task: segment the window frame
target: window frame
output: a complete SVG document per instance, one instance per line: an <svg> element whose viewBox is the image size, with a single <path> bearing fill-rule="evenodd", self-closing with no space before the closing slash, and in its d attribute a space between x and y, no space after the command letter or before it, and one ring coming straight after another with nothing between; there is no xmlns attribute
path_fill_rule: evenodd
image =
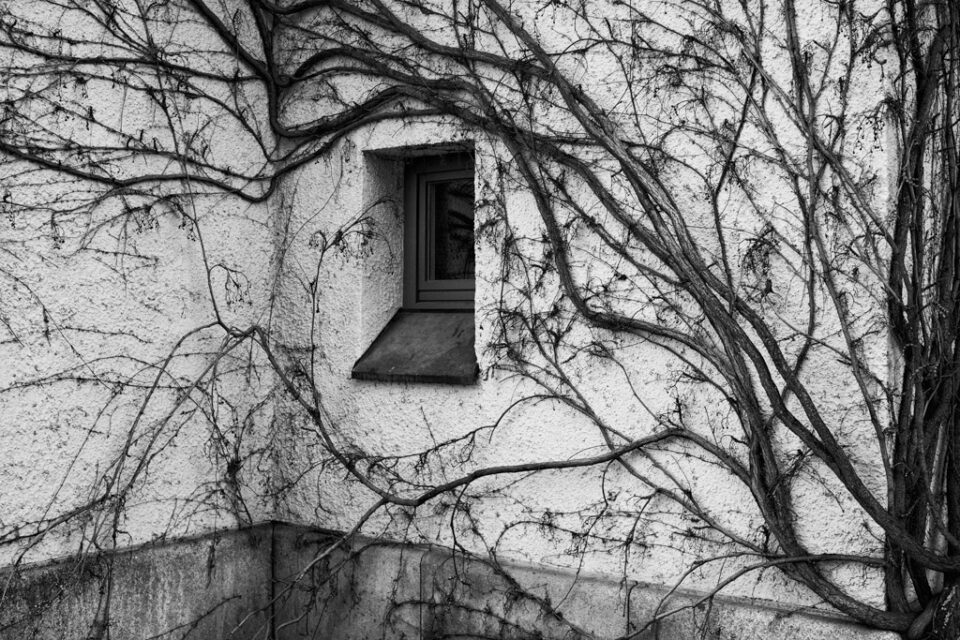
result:
<svg viewBox="0 0 960 640"><path fill-rule="evenodd" d="M404 249L403 308L410 310L451 310L470 311L474 310L475 278L432 280L426 278L427 269L433 257L428 239L433 216L427 196L431 184L467 178L475 181L475 171L472 153L461 152L413 159L407 162L404 171ZM476 238L474 229L474 261L476 254Z"/></svg>

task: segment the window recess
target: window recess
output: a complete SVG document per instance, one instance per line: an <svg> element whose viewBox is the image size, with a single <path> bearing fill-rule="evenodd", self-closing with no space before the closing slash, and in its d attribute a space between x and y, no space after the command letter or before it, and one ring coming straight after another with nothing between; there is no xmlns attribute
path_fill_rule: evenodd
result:
<svg viewBox="0 0 960 640"><path fill-rule="evenodd" d="M456 153L411 159L406 163L404 173L404 231L403 306L354 365L351 377L364 380L474 384L478 373L474 342L475 243L474 226L474 165L471 153Z"/></svg>

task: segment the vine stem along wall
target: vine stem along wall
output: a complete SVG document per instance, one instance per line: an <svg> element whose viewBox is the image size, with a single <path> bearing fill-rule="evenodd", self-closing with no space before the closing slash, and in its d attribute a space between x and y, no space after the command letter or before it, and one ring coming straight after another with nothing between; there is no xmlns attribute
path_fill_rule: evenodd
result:
<svg viewBox="0 0 960 640"><path fill-rule="evenodd" d="M7 566L0 602L18 599L39 622L56 610L55 601L23 601L27 567L60 557L76 576L95 576L88 637L108 637L119 605L123 549L207 536L278 522L338 533L320 543L274 536L252 563L269 567L270 598L252 597L238 624L217 623L221 634L322 633L347 603L303 594L347 587L383 543L396 566L445 550L465 567L446 576L443 562L385 578L365 594L387 608L383 634L438 633L436 624L501 636L523 634L535 620L553 635L642 637L689 623L721 636L731 601L815 611L913 639L957 637L960 513L957 454L958 219L957 97L960 9L949 0L662 0L658 2L501 0L0 0L0 361L0 426L7 455L0 467L0 562ZM637 585L651 585L623 629L592 627L574 596L537 585L537 572L552 576L602 576L627 606ZM435 574L451 578L444 612L422 586ZM285 623L260 622L282 602L303 608ZM200 634L200 615L175 625L181 635ZM210 552L207 577L233 566ZM296 571L276 555L292 545L298 563Z"/></svg>

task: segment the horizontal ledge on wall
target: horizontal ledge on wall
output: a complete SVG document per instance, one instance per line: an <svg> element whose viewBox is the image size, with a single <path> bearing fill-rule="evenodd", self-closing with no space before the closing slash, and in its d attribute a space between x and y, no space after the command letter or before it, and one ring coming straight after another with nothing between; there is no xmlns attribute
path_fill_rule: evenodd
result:
<svg viewBox="0 0 960 640"><path fill-rule="evenodd" d="M400 310L387 325L353 367L350 377L360 380L387 382L434 383L461 385L472 385L476 383L479 371L475 352L474 311L432 311Z"/></svg>

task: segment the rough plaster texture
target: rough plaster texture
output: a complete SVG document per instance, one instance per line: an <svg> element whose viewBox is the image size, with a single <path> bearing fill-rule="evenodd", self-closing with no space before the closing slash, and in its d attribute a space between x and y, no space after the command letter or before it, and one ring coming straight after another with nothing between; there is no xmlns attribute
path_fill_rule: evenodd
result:
<svg viewBox="0 0 960 640"><path fill-rule="evenodd" d="M0 549L0 564L37 561L86 547L105 548L140 544L165 535L174 536L237 525L238 519L269 519L269 504L259 496L263 481L253 454L250 468L227 473L230 458L264 450L271 412L259 403L272 380L245 376L234 353L222 359L222 379L212 413L205 416L180 393L206 374L222 343L223 333L197 329L211 322L215 306L228 325L241 326L265 316L275 249L272 204L250 205L197 186L184 186L190 198L164 200L162 185L97 203L102 187L79 184L53 172L31 171L8 161L4 176L5 214L0 231L0 397L0 437L4 459L0 467L0 523L23 526L24 535L51 514L70 513L95 500L108 482L120 487L137 475L136 459L152 456L148 480L132 482L119 522L119 535L112 541L107 520L93 511L68 527L56 527L23 550L12 544ZM117 131L150 143L156 148L190 139L206 124L201 101L170 105L178 117L169 121L152 96L120 87L107 75L82 84L58 77L53 86L64 111L45 123L59 134L74 136L78 144L125 146ZM8 9L39 33L48 26L59 33L98 34L100 27L88 13L24 2ZM258 154L247 132L223 122L209 149L239 172L257 162ZM192 61L203 71L219 64L209 32L190 22L176 21L154 34L172 48L211 44L210 49ZM117 177L172 170L168 161L118 155L111 166ZM98 55L114 42L85 43L78 39L68 44L75 55ZM26 79L3 86L3 97L13 99L31 89ZM85 123L68 111L79 103L95 120ZM37 61L25 55L19 62L30 66ZM165 374L157 374L168 357ZM242 491L232 480L242 478Z"/></svg>
<svg viewBox="0 0 960 640"><path fill-rule="evenodd" d="M2 395L0 424L6 460L0 467L0 496L4 522L29 522L50 511L69 510L88 501L90 489L123 453L133 432L132 453L143 451L152 437L152 451L158 453L149 484L130 497L121 545L140 544L161 533L185 533L235 524L235 520L205 510L200 487L217 481L224 468L216 435L203 418L184 410L165 421L174 392L161 388L138 423L134 420L147 398L146 391L158 373L146 363L161 362L184 334L209 321L210 310L199 242L173 213L156 212L124 242L131 257L110 259L71 248L37 250L45 262L35 264L19 262L17 249L3 254L4 268L21 275L19 283L3 282L5 309L16 337L1 344L0 386L13 387L38 378L42 383ZM262 274L268 273L272 246L266 241L258 247L255 238L263 238L262 223L250 218L252 212L220 206L204 219L205 232L220 239L208 254L213 260L236 266L257 277L245 287L246 301L221 299L223 310L237 322L252 308L248 301L262 294ZM224 377L223 398L236 398L233 417L225 410L226 438L255 450L264 431L254 426L243 435L250 441L239 443L245 411L259 412L252 404L243 405L251 390L242 375ZM169 368L171 375L187 384L205 371L220 339L209 331L186 341ZM59 555L75 544L54 534L33 550L34 558ZM129 377L137 385L118 397L112 383ZM35 243L44 242L41 228L16 228L16 234L36 234ZM63 231L70 242L79 242L84 228ZM86 380L57 382L64 373ZM105 249L116 249L116 240L103 239ZM269 416L262 413L255 422L265 427ZM120 475L126 479L133 465L127 465ZM224 284L215 280L219 294L225 294ZM251 509L260 509L251 495Z"/></svg>
<svg viewBox="0 0 960 640"><path fill-rule="evenodd" d="M22 274L22 283L2 281L8 334L0 345L0 386L9 387L106 357L135 353L147 363L161 359L183 333L211 319L210 291L231 325L268 320L290 350L315 348L314 376L340 443L382 456L409 453L484 425L500 425L474 452L470 466L566 458L601 449L603 440L583 417L556 403L525 403L502 419L506 409L538 389L496 371L494 310L502 301L502 243L492 202L501 201L518 234L535 238L543 233L530 195L498 172L495 161L508 157L503 146L447 120L372 124L345 138L327 155L286 178L279 203L245 207L209 196L195 198L198 230L173 211L145 211L128 230L96 238L93 247L112 252L124 241L142 258L102 257L78 251L87 238L87 220L62 220L56 239L45 236L46 220L11 221L5 235L31 244L29 257L0 253L0 268ZM243 470L242 496L231 493L228 457L201 415L148 432L168 443L147 482L127 504L120 546L275 517L336 530L348 530L375 498L326 460L316 435L287 403L267 394L273 379L251 380L238 373L221 391L231 401L224 420L235 428L228 440L242 450L271 452ZM473 387L352 381L349 370L400 305L402 258L401 182L404 158L472 145L477 161L478 229L492 228L477 244L476 336L482 379ZM88 498L90 486L120 454L143 397L136 395L111 405L110 387L39 386L3 396L0 421L7 458L0 468L0 500L3 522L29 521L52 509L66 509ZM502 555L558 570L576 568L581 560L566 552L572 543L541 534L535 522L547 512L560 524L577 519L576 510L608 500L628 514L647 508L646 491L619 470L590 470L526 478L475 507L477 532L495 538ZM676 534L695 524L657 503L659 526L639 531L637 549L583 558L591 575L623 576L624 583L573 589L567 597L578 623L617 636L651 612L654 591L629 589L635 583L671 584L682 578L705 590L739 566L737 560L684 577L684 568L694 554L720 552ZM570 370L605 420L648 433L680 396L722 432L724 416L715 399L693 387L677 391L674 360L647 343L621 345L643 394L644 406L622 401L632 394L616 367L585 359ZM344 637L366 637L389 613L356 606L365 599L387 605L394 586L420 589L422 556L375 549L362 555L355 571L345 573L321 619L297 617L312 594L299 583L283 605L284 624L297 635L344 624ZM797 510L807 515L800 531L815 552L876 552L878 536L861 525L863 514L821 484L825 471L811 464L796 493ZM778 614L733 600L710 611L695 610L716 637L810 637L863 633L829 618ZM853 387L828 351L815 355L811 387L875 484L883 481L870 461L877 456ZM662 455L661 463L682 477L741 535L759 537L761 524L746 490L678 448ZM616 84L615 61L598 54L594 57L563 56L560 64L574 79L591 79L601 103L616 111L624 89ZM732 584L728 592L801 607L817 603L807 591L770 572ZM202 566L200 548L154 561L162 572L129 593L190 593L187 579L173 574ZM533 14L534 3L516 3L548 46L564 49L584 34L547 13ZM864 119L856 149L881 176L873 201L888 197L882 180L888 149ZM340 225L367 216L367 233L318 265L318 243ZM876 68L856 76L855 112L868 115L881 99L882 71ZM447 519L423 509L413 542L449 543L455 533ZM878 571L838 569L843 585L876 602L883 601ZM292 551L277 564L281 585L300 571L299 554L313 554L322 542L282 534ZM184 381L201 372L220 337L199 337L176 370ZM50 535L30 551L33 559L64 555L89 532ZM783 181L757 176L759 205L790 209ZM255 151L242 134L217 134L215 153L242 161ZM165 135L148 104L125 104L123 118L155 136ZM289 117L309 120L332 106L312 95L287 104ZM768 312L793 320L796 285L787 278ZM734 197L727 207L745 239L758 231L759 221ZM375 518L363 532L396 540L408 533L395 519ZM119 119L118 98L105 91L89 98L104 119ZM595 246L578 246L582 272L604 277ZM867 344L869 363L883 370L887 357L882 334ZM810 5L802 17L806 39L829 27ZM668 96L651 105L644 121L653 123L678 106ZM671 149L695 162L702 160L688 139L670 140ZM565 126L565 113L546 111L529 116L545 124ZM74 329L91 326L126 334L120 340ZM66 617L91 609L86 593L77 609L64 608ZM679 195L694 216L698 193ZM464 624L459 618L438 616L430 625ZM681 618L672 632L683 638L689 622ZM528 527L504 528L525 517L534 519ZM797 449L790 437L783 437L784 452ZM492 480L482 486L505 488L508 481ZM312 283L319 283L316 302L307 294ZM197 232L207 239L205 264ZM217 496L217 508L206 509L209 496ZM480 548L478 539L457 541ZM666 21L682 24L680 12ZM641 303L635 313L653 313Z"/></svg>
<svg viewBox="0 0 960 640"><path fill-rule="evenodd" d="M333 330L318 334L326 349L320 380L327 407L344 438L366 449L387 455L407 452L497 421L508 405L537 390L512 379L501 378L491 368L492 309L500 302L499 251L496 241L478 241L477 350L483 374L476 388L348 381L349 369L398 306L401 256L394 213L382 201L384 184L394 188L399 169L389 167L388 151L404 147L420 150L432 143L447 146L463 139L458 130L430 123L372 126L343 146L341 163L309 167L298 185L298 196L309 202L332 202L327 210L345 217L374 209L387 234L376 235L361 248L363 260L337 262L326 285L317 325ZM520 463L536 459L564 459L603 445L597 433L579 415L546 403L512 413L499 423L495 436L476 451L472 465ZM625 360L636 363L636 380L643 380L645 410L623 399L631 394L615 367L593 362L570 371L610 424L637 426L637 434L652 427L655 414L668 411L674 400L666 390L672 382L673 364L667 354L648 345L624 345ZM480 528L495 538L518 512L509 504L513 499L553 512L571 511L604 499L595 469L530 478L512 488L510 497L481 506ZM797 503L811 516L802 526L814 550L837 552L877 551L875 539L861 526L862 515L848 503L839 503L819 483L823 470L818 470L798 490ZM693 482L700 493L741 535L756 536L761 527L744 488L733 485L721 471L687 458L678 450L666 455L665 464ZM342 482L337 472L292 490L285 517L304 522L313 521L317 501L330 510L322 522L333 528L347 528L373 501L373 495ZM654 528L641 532L651 547L631 560L631 579L669 584L683 576L686 552L678 552L673 532ZM521 233L540 234L528 195L507 185L491 185L492 176L483 172L503 150L475 139L479 195L505 187L507 208ZM563 565L567 561L557 543L529 528L500 538L501 552L514 557ZM840 424L853 421L847 432L858 434L856 410L848 405L855 390L825 375L811 386ZM759 584L752 580L732 584L730 592L814 603L810 595L768 573ZM874 602L883 601L878 572L857 569L843 579L861 595L872 593ZM606 478L626 509L641 508L628 478L612 473ZM618 572L622 558L590 558L585 562L596 572ZM717 410L717 404L697 397L703 391L692 388L686 393L697 411ZM706 588L720 575L706 571L686 580ZM294 470L309 464L309 458L286 458L280 463ZM440 523L425 538L442 541L451 533ZM837 370L827 353L812 371ZM864 459L871 459L870 434L861 434ZM482 211L478 213L478 227L486 222ZM307 316L292 324L305 328ZM664 512L665 523L676 516ZM792 451L788 438L782 445Z"/></svg>

